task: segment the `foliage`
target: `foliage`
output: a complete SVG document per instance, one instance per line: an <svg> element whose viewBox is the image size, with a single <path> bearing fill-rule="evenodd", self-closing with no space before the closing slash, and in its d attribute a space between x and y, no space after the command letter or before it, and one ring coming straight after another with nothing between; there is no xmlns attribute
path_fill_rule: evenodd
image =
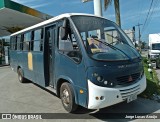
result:
<svg viewBox="0 0 160 122"><path fill-rule="evenodd" d="M141 94L139 95L142 97L148 98L152 98L153 94L157 94L160 95L160 92L159 79L158 79L156 71L153 69L152 70L152 74L148 72L148 66L147 62L148 62L147 58L143 58L144 72L146 76L147 83L147 87L145 91Z"/></svg>
<svg viewBox="0 0 160 122"><path fill-rule="evenodd" d="M105 11L107 9L110 4L111 6L112 0L104 0L104 5Z"/></svg>
<svg viewBox="0 0 160 122"><path fill-rule="evenodd" d="M145 42L141 42L141 49L144 49L145 48L147 43Z"/></svg>
<svg viewBox="0 0 160 122"><path fill-rule="evenodd" d="M121 24L120 13L120 7L119 0L114 0L114 5L115 13L116 18L116 22L121 28ZM111 4L113 1L113 0L104 0L104 5L105 11L107 9L110 4L111 6Z"/></svg>

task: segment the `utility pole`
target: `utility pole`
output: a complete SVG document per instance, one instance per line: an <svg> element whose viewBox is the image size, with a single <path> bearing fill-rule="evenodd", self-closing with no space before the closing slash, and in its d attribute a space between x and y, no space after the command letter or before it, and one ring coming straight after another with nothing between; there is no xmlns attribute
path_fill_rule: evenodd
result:
<svg viewBox="0 0 160 122"><path fill-rule="evenodd" d="M140 44L141 36L140 26L144 24L139 24L139 23L136 25L134 26L138 26L139 31L139 35L138 46L141 52Z"/></svg>
<svg viewBox="0 0 160 122"><path fill-rule="evenodd" d="M102 16L102 5L101 0L82 0L83 3L91 1L93 1L94 7L94 14L98 16Z"/></svg>
<svg viewBox="0 0 160 122"><path fill-rule="evenodd" d="M101 0L94 0L94 14L98 16L102 16L102 5Z"/></svg>

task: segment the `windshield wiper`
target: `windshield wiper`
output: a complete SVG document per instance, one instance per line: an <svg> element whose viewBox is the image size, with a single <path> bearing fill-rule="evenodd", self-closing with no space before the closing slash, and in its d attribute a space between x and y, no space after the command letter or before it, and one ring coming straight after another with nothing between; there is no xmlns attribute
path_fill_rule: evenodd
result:
<svg viewBox="0 0 160 122"><path fill-rule="evenodd" d="M120 40L118 39L122 40L117 36L114 36L106 33L106 35L111 36L113 38L117 39L118 42Z"/></svg>
<svg viewBox="0 0 160 122"><path fill-rule="evenodd" d="M122 39L117 36L116 37L109 34L105 34L112 37L113 38L117 39L116 43L117 42L120 41L122 44L122 41L124 45L125 44L129 46L133 49L135 50L135 48L127 43L124 43ZM139 56L137 57L140 59L142 59L140 54L138 53ZM136 56L137 54L133 51Z"/></svg>
<svg viewBox="0 0 160 122"><path fill-rule="evenodd" d="M101 41L95 38L92 38L95 40L108 46L115 50L118 50L124 54L128 57L131 62L132 60L132 58L125 53L125 52L118 48L106 42Z"/></svg>
<svg viewBox="0 0 160 122"><path fill-rule="evenodd" d="M92 35L92 38L97 41L104 44L105 45L109 46L110 47L115 50L117 49L117 48L110 44L106 42L101 41L97 39L99 37L95 36Z"/></svg>

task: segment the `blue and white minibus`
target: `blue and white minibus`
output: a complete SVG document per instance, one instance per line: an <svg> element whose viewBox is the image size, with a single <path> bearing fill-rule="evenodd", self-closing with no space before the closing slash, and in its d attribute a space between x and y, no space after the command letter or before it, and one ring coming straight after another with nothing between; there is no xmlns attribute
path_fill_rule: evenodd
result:
<svg viewBox="0 0 160 122"><path fill-rule="evenodd" d="M55 93L60 98L65 109L69 112L74 112L78 105L90 109L99 109L119 103L125 101L130 102L137 99L137 95L143 92L146 87L146 78L144 72L141 56L134 47L131 41L121 29L113 22L102 17L88 14L73 14L64 14L50 19L15 33L11 35L10 62L11 67L18 75L19 81L23 83L28 79L37 84Z"/></svg>

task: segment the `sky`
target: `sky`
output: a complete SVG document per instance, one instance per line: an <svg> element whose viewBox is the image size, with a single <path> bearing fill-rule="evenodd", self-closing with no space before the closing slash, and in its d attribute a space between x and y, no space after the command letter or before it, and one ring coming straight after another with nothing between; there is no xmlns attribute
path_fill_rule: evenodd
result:
<svg viewBox="0 0 160 122"><path fill-rule="evenodd" d="M160 33L160 0L153 0L151 10L150 7L152 0L119 0L120 2L121 23L121 25L122 29L126 30L130 29L134 26L136 26L136 39L138 40L138 26L135 25L142 24L144 24L140 26L141 34L142 35L141 38L142 41L148 41L148 35L154 33ZM56 16L65 13L85 13L94 14L94 12L93 1L82 3L81 0L11 0L19 3L35 9L47 14L54 16ZM114 3L113 3L106 9L105 11L103 6L103 16L115 22L115 16ZM150 14L148 14L149 10L150 9ZM103 0L102 0L102 4L103 2Z"/></svg>

